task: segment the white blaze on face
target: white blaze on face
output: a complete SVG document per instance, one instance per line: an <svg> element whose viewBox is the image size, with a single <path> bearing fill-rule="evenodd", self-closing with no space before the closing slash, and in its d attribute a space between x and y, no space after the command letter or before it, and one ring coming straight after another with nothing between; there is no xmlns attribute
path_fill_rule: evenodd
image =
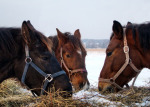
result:
<svg viewBox="0 0 150 107"><path fill-rule="evenodd" d="M77 52L79 55L82 55L82 53L81 49L78 49Z"/></svg>

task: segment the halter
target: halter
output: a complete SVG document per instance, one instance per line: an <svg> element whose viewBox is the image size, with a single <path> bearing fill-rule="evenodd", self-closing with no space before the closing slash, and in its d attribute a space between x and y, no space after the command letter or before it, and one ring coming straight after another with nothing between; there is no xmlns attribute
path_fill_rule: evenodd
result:
<svg viewBox="0 0 150 107"><path fill-rule="evenodd" d="M64 61L63 57L62 46L60 50L61 60L60 58L61 62L61 68L62 66L63 65L67 71L69 75L69 78L71 78L72 74L79 72L87 72L87 70L86 69L82 69L81 67L81 69L77 69L71 70L69 69Z"/></svg>
<svg viewBox="0 0 150 107"><path fill-rule="evenodd" d="M49 82L50 83L53 79L53 78L57 77L61 75L66 74L63 70L55 73L53 74L47 74L44 72L37 66L32 62L32 59L29 55L29 50L27 45L25 45L25 51L26 57L25 61L26 65L25 65L23 74L22 75L21 81L24 85L25 83L25 79L27 71L28 71L29 65L33 67L37 72L38 70L38 73L45 77L44 82L45 80L43 87L43 89L41 91L42 96ZM36 95L32 93L34 96Z"/></svg>
<svg viewBox="0 0 150 107"><path fill-rule="evenodd" d="M123 49L125 54L126 59L125 62L118 72L115 74L115 76L109 79L107 79L99 78L99 81L102 82L106 82L111 84L115 86L119 89L124 89L119 85L114 81L118 78L118 77L124 70L129 64L135 72L137 72L136 76L135 77L131 86L131 87L134 92L133 87L135 82L141 70L137 69L136 67L132 62L132 61L129 56L129 48L127 42L125 30L125 28L123 33L124 35L124 45ZM127 84L126 84L127 86L129 85Z"/></svg>

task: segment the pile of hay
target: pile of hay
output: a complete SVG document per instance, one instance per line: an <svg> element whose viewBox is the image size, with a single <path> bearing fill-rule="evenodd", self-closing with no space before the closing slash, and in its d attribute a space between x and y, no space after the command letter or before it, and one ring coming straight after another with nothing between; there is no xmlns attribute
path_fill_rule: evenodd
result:
<svg viewBox="0 0 150 107"><path fill-rule="evenodd" d="M52 93L48 93L47 97L43 95L39 97L33 97L33 95L28 91L24 90L20 84L20 83L13 79L9 79L0 84L0 107L41 107L87 107L85 106L92 107L97 107L97 106L101 107L105 106L109 106L109 104L107 103L95 101L91 101L87 99L92 97L92 94L92 93L87 96L84 96L84 98L80 99L81 98L77 99L68 98L66 99L60 96L61 91L57 91ZM114 94L105 93L106 98L111 102L116 102L120 102L120 106L134 106L138 106L142 104L145 106L147 101L149 104L150 102L150 89L147 87L134 87L136 93L129 93L129 90L122 91ZM88 91L90 94L90 90L92 92L98 92L97 88L92 88ZM97 95L96 97L99 97L100 100L101 98L101 96ZM119 106L117 103L116 104L116 106ZM94 98L95 96L93 96Z"/></svg>

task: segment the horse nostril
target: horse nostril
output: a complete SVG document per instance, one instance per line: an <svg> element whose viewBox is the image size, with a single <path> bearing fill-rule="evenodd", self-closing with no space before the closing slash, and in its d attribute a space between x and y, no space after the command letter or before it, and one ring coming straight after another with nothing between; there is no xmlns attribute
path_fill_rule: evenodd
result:
<svg viewBox="0 0 150 107"><path fill-rule="evenodd" d="M106 89L106 91L114 93L112 92L114 92L114 88L112 86L108 86Z"/></svg>
<svg viewBox="0 0 150 107"><path fill-rule="evenodd" d="M102 91L102 88L100 86L98 87L99 91Z"/></svg>
<svg viewBox="0 0 150 107"><path fill-rule="evenodd" d="M80 83L79 88L80 86L80 90L83 86L83 83Z"/></svg>

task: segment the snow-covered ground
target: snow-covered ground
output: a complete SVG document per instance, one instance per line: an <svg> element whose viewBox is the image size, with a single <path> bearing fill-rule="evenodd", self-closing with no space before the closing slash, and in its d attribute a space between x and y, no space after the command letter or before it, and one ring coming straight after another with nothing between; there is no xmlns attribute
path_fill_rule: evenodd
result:
<svg viewBox="0 0 150 107"><path fill-rule="evenodd" d="M98 86L98 78L100 74L100 72L103 66L105 58L105 52L103 51L88 51L88 53L86 57L86 67L88 71L88 78L90 82L91 85L97 88ZM87 102L92 101L101 102L102 104L102 102L106 103L106 102L110 104L110 106L112 106L116 105L117 102L111 102L105 98L107 97L105 96L104 96L95 91L90 92L88 91L82 91L84 90L80 91L76 93L74 93L73 98L76 99L80 99L84 101L89 101ZM142 70L137 79L134 86L146 86L149 84L147 84L150 80L150 70L145 68L145 69ZM148 104L144 103L145 105L149 105L150 107L150 102L146 103ZM132 81L128 84L131 85Z"/></svg>

